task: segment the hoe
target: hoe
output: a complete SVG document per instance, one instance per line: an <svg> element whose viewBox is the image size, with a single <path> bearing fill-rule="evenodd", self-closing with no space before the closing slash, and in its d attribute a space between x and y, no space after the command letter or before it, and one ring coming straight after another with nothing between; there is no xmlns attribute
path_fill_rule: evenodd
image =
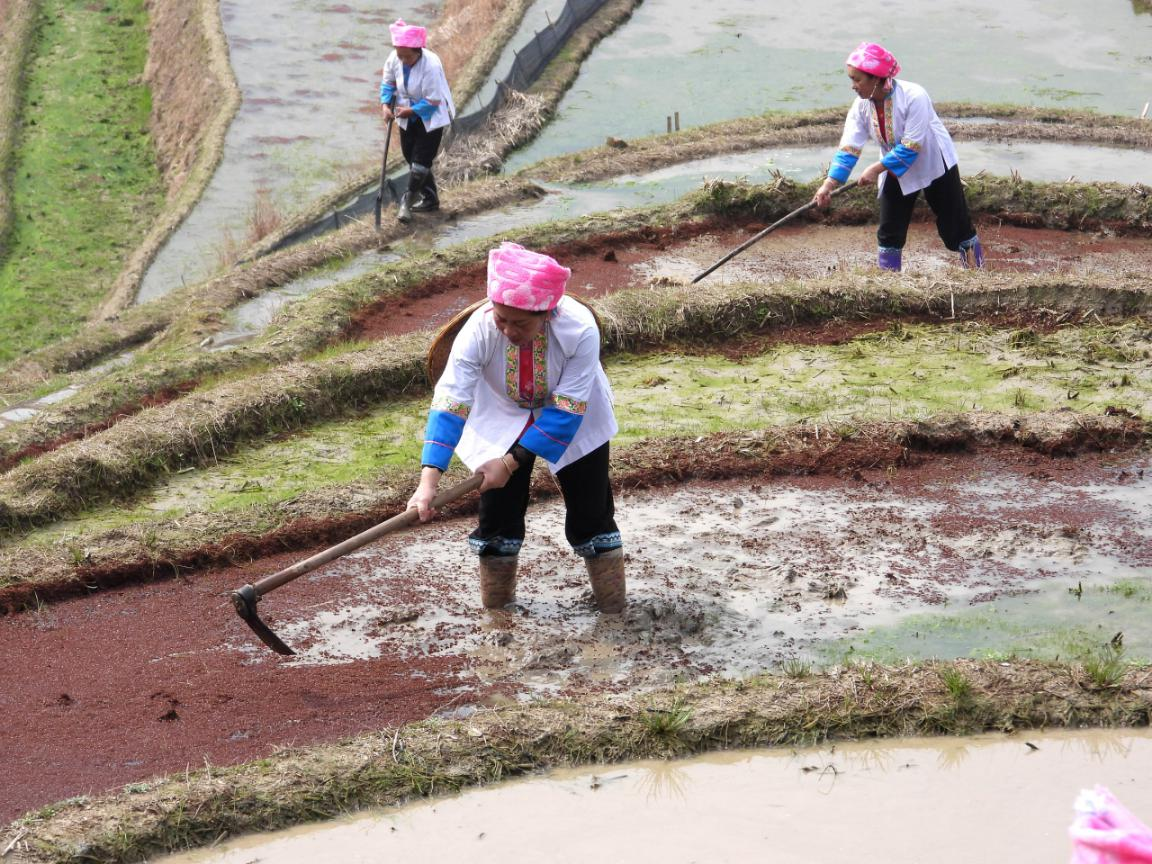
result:
<svg viewBox="0 0 1152 864"><path fill-rule="evenodd" d="M380 185L374 203L374 215L375 229L380 230L385 189L389 192L390 200L396 200L398 195L392 180L387 175L387 168L388 154L391 140L394 121L394 117L388 121L385 136L385 144L383 154ZM391 110L394 105L394 100L387 103Z"/></svg>
<svg viewBox="0 0 1152 864"><path fill-rule="evenodd" d="M415 509L409 509L338 544L278 572L231 592L231 598L237 613L266 645L280 655L295 655L294 651L279 638L258 615L257 604L264 595L327 563L343 556L385 535L410 526L418 521L419 515ZM432 502L433 509L438 509L479 488L483 481L482 475L475 475L441 493Z"/></svg>
<svg viewBox="0 0 1152 864"><path fill-rule="evenodd" d="M794 210L764 229L720 259L715 263L692 279L691 284L695 284L743 251L748 248L779 227L801 214L815 207L815 202L810 202ZM858 181L852 181L832 191L830 196L835 196L858 186Z"/></svg>

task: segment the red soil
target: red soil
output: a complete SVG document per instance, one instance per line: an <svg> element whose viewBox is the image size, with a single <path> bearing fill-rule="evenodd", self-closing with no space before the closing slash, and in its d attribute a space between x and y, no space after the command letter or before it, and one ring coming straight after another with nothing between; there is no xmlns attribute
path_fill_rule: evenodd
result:
<svg viewBox="0 0 1152 864"><path fill-rule="evenodd" d="M644 283L663 261L688 259L698 267L677 273L684 276L702 270L766 226L756 223L735 226L716 223L602 237L545 249L573 271L569 290L590 300ZM1005 224L979 225L990 269L1020 272L1147 272L1152 266L1152 240L1023 228ZM822 276L840 267L867 267L873 263L875 252L874 226L836 226L802 224L784 226L732 260L712 278L722 278L740 267L744 278L772 281ZM348 336L358 339L372 340L411 331L438 327L484 294L484 265L483 261L426 282L405 298L366 308L355 317ZM905 269L915 272L958 266L955 254L944 249L931 224L914 222L905 252ZM824 342L851 338L873 325L832 322L786 333L789 342Z"/></svg>
<svg viewBox="0 0 1152 864"><path fill-rule="evenodd" d="M323 667L284 662L260 645L231 608L227 592L308 556L308 549L233 567L196 564L195 577L128 585L0 618L0 640L7 658L0 666L0 703L6 723L0 749L5 781L0 785L0 820L69 796L100 792L162 773L249 760L285 746L323 742L427 717L444 708L497 695L494 687L477 687L467 659L456 657L379 658ZM963 454L926 458L911 465L891 445L854 442L852 453L811 453L807 464L777 465L756 477L731 454L654 459L647 471L626 479L631 489L692 478L742 477L750 482L781 483L780 473L809 473L803 484L830 487L870 480L868 472L901 463L901 480L913 486L940 482L992 461L1011 471L1056 471L1064 478L1097 479L1109 473L1099 456L1060 461L1014 448L983 455ZM694 228L692 235L653 231L549 250L573 269L572 290L592 299L646 279L641 268L661 256L695 256L690 263L708 264L763 226ZM1083 266L1147 267L1152 248L1148 241L1095 238L1052 231L982 226L993 267L1036 270ZM865 263L873 252L872 228L801 225L784 228L749 251L745 266L760 267L773 278L821 272L842 262ZM483 262L426 284L419 293L363 314L354 322L355 336L371 339L439 325L482 294ZM281 601L299 607L343 603L339 579L304 578ZM913 262L948 258L928 226L916 225L908 251ZM852 336L858 326L832 322L788 333L788 338L834 341ZM330 532L312 527L295 539L316 542ZM1071 523L1077 514L1059 512L1052 521ZM461 695L462 675L473 689Z"/></svg>
<svg viewBox="0 0 1152 864"><path fill-rule="evenodd" d="M307 551L259 560L242 566L208 569L188 577L122 587L0 618L0 643L5 646L5 662L0 665L0 704L6 724L0 747L5 782L0 785L0 819L12 819L27 810L74 795L97 793L162 773L247 761L286 746L324 742L428 717L438 711L495 696L496 687L479 685L467 658L427 655L403 659L391 656L319 667L284 661L263 647L232 610L227 592L306 557ZM989 467L1011 474L1045 473L1064 482L1115 481L1116 471L1097 456L1058 460L1013 447L983 454L953 454L926 458L897 472L907 495ZM350 602L348 585L358 563L347 560L347 572L324 568L266 599L260 611L274 628L278 610L337 609ZM885 446L870 455L858 445L847 462L833 459L803 469L816 472L796 481L806 489L888 482L893 455ZM387 587L398 606L428 612L428 584L417 572L405 572ZM1088 517L1091 501L1075 512L1052 512L1051 523L1074 525ZM756 477L734 463L742 482L769 485L793 482L768 473ZM381 555L400 548L404 538L380 541ZM470 526L462 523L450 527L462 539ZM705 474L723 475L719 463ZM631 477L629 488L645 484Z"/></svg>

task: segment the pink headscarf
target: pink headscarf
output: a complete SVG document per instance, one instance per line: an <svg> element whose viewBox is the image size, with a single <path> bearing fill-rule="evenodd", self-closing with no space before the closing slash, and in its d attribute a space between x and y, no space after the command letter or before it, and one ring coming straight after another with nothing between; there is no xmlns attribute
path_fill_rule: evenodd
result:
<svg viewBox="0 0 1152 864"><path fill-rule="evenodd" d="M900 66L893 55L877 43L862 42L846 59L845 63L875 77L890 78L898 74L900 70Z"/></svg>
<svg viewBox="0 0 1152 864"><path fill-rule="evenodd" d="M1073 844L1072 864L1147 864L1152 861L1152 831L1117 800L1106 787L1098 785L1093 790L1082 790L1075 803L1076 817L1068 830Z"/></svg>
<svg viewBox="0 0 1152 864"><path fill-rule="evenodd" d="M554 309L563 295L571 270L562 266L549 256L531 251L515 243L503 242L501 246L489 252L487 276L487 294L491 301L528 311L542 311Z"/></svg>
<svg viewBox="0 0 1152 864"><path fill-rule="evenodd" d="M398 19L389 27L392 39L392 46L397 47L424 48L426 44L427 34L426 28L420 26L406 24L402 19Z"/></svg>

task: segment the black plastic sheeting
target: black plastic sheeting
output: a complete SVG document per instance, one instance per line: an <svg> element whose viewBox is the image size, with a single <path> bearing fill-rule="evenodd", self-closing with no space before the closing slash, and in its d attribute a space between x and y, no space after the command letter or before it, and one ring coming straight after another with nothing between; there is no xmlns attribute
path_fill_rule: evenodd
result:
<svg viewBox="0 0 1152 864"><path fill-rule="evenodd" d="M568 0L559 16L517 52L508 76L497 82L496 90L489 102L467 116L455 118L444 138L444 147L457 138L475 133L484 126L491 116L506 104L509 90L523 91L533 84L575 31L609 0ZM374 212L378 186L374 185L371 189L360 193L354 200L283 237L268 251L275 251L339 228L350 219L358 220ZM407 187L408 172L392 176L393 187L401 190ZM385 189L384 206L389 206L389 196Z"/></svg>

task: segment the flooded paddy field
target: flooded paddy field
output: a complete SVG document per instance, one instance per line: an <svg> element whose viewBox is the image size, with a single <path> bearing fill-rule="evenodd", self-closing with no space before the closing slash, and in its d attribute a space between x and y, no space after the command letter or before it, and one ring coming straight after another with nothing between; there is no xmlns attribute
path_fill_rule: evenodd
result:
<svg viewBox="0 0 1152 864"><path fill-rule="evenodd" d="M583 568L557 541L563 512L553 500L532 509L517 604L504 613L479 611L474 563L463 542L471 520L445 520L371 545L265 598L261 614L299 654L283 660L260 643L232 611L226 592L292 563L291 555L198 572L193 577L110 590L0 619L11 660L0 673L8 719L1 756L8 769L1 805L6 814L207 764L225 765L429 717L464 719L502 705L607 692L633 695L665 686L771 672L813 676L830 664L954 657L1092 662L1122 633L1124 664L1152 656L1145 627L1152 575L1152 462L1145 455L1057 458L1012 450L925 457L903 467L789 477L765 476L620 494L618 509L626 546L632 599L624 616L600 619L591 608ZM118 645L114 663L99 646Z"/></svg>
<svg viewBox="0 0 1152 864"><path fill-rule="evenodd" d="M916 16L887 19L883 34L865 31L830 0L817 0L798 17L770 4L750 8L738 0L724 0L702 9L685 0L650 0L638 7L628 25L598 46L559 105L556 118L537 139L508 159L507 170L517 170L543 158L604 143L605 136L629 139L665 132L667 119L677 113L683 128L772 111L796 111L849 104L851 96L843 70L844 57L861 39L880 40L900 58L903 78L924 85L936 100L971 99L975 91L986 102L1071 108L1088 107L1109 113L1136 117L1147 100L1152 69L1146 48L1152 33L1152 19L1124 1L1091 6L1064 0L1053 2L975 0L964 8L965 23L958 25L956 7L940 0L919 4ZM713 87L716 69L741 82L739 87Z"/></svg>
<svg viewBox="0 0 1152 864"><path fill-rule="evenodd" d="M1102 782L1135 810L1152 810L1152 794L1134 767L1152 758L1152 741L1147 731L1090 731L842 743L832 747L717 753L685 760L654 760L564 770L443 799L347 817L325 824L226 842L216 849L162 859L163 864L239 864L256 859L301 864L337 854L349 864L378 861L382 855L506 862L510 848L555 848L551 861L578 862L607 855L608 860L741 862L758 853L779 862L927 860L959 864L978 858L1057 862L1068 856L1066 828L1075 794ZM980 830L961 830L955 821L959 812ZM1001 799L1010 798L1019 804L1005 809Z"/></svg>

